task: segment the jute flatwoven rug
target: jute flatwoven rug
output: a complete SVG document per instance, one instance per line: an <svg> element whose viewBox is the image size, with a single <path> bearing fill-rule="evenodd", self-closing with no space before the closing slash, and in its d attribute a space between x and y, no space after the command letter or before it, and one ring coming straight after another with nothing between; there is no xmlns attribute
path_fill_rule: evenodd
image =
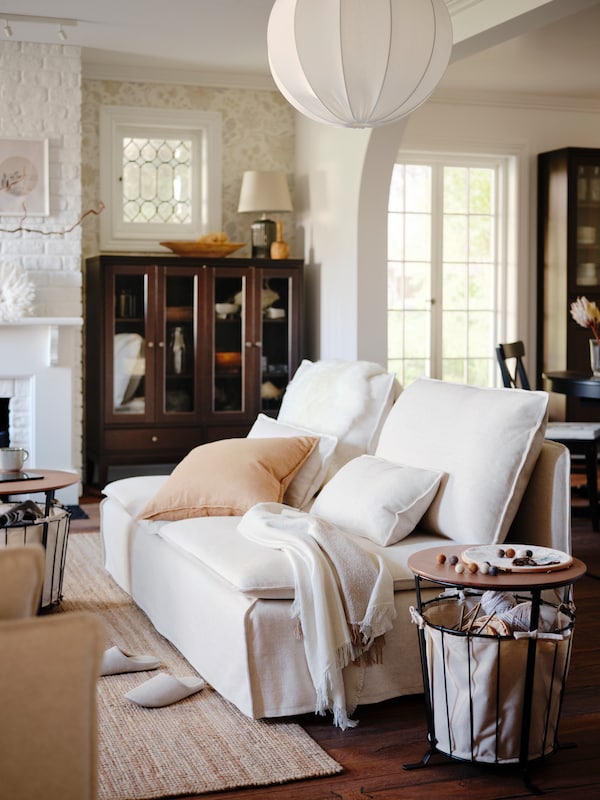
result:
<svg viewBox="0 0 600 800"><path fill-rule="evenodd" d="M248 786L268 785L342 772L342 767L322 750L299 725L291 723L250 720L208 686L199 693L170 706L156 709L141 708L123 697L126 692L157 674L153 671L100 677L98 691L99 737L99 800L147 800L151 798L198 794ZM107 631L107 647L115 643L129 653L153 655L161 660L160 670L179 677L197 674L179 652L157 633L145 615L104 571L101 561L101 543L99 534L76 534L69 537L61 610L92 610L100 616Z"/></svg>

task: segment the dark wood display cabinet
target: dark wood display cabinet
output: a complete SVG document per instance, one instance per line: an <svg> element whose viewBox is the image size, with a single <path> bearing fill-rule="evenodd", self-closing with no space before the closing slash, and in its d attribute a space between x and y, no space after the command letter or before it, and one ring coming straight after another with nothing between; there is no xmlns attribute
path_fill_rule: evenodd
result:
<svg viewBox="0 0 600 800"><path fill-rule="evenodd" d="M268 259L212 258L110 254L87 259L85 275L85 442L88 483L105 485L109 465L176 463L196 445L223 438L245 436L259 412L276 415L284 389L302 358L302 260L273 261Z"/></svg>
<svg viewBox="0 0 600 800"><path fill-rule="evenodd" d="M600 150L570 147L538 155L538 292L537 337L538 345L536 371L538 388L545 388L542 377L544 373L569 369L591 374L589 347L590 332L576 323L570 315L570 305L577 297L584 296L600 305ZM597 402L574 396L562 397L553 396L551 406L556 415L570 421L593 421L599 419L600 409Z"/></svg>

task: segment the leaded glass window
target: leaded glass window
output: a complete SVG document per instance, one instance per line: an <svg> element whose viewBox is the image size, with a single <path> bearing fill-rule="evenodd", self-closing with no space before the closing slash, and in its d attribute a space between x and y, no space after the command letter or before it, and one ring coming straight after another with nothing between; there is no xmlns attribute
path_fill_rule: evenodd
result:
<svg viewBox="0 0 600 800"><path fill-rule="evenodd" d="M193 240L208 232L221 230L222 210L221 187L221 115L215 112L198 112L183 110L136 108L105 106L101 110L100 124L101 168L101 199L106 205L106 210L100 218L100 244L103 249L137 249L150 246L154 247L163 240Z"/></svg>
<svg viewBox="0 0 600 800"><path fill-rule="evenodd" d="M127 137L122 140L123 162L123 222L146 224L152 222L182 224L191 222L192 189L192 141L188 139L166 139Z"/></svg>

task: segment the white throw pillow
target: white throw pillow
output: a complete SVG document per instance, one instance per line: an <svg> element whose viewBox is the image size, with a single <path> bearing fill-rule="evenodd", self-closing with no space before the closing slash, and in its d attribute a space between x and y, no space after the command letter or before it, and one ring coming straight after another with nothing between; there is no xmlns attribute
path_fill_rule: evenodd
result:
<svg viewBox="0 0 600 800"><path fill-rule="evenodd" d="M270 438L308 436L318 437L318 443L285 492L284 502L289 505L302 510L312 500L323 484L338 441L336 437L284 424L263 414L259 414L248 434L248 438Z"/></svg>
<svg viewBox="0 0 600 800"><path fill-rule="evenodd" d="M285 390L277 420L289 425L307 428L316 433L337 436L338 442L334 457L330 463L327 479L331 478L344 463L364 453L373 454L383 423L401 389L394 375L386 372L379 364L365 361L350 361L339 359L312 361L304 359Z"/></svg>
<svg viewBox="0 0 600 800"><path fill-rule="evenodd" d="M542 447L547 418L548 394L544 392L497 388L484 388L424 378L420 378L402 392L384 423L375 455L400 463L441 470L447 475L420 525L421 530L441 534L463 544L491 544L504 542Z"/></svg>
<svg viewBox="0 0 600 800"><path fill-rule="evenodd" d="M404 538L414 530L434 498L443 475L442 471L424 469L393 463L385 459L368 455L362 455L345 464L318 495L310 513L325 519L343 530L369 539L383 546L394 544Z"/></svg>
<svg viewBox="0 0 600 800"><path fill-rule="evenodd" d="M129 477L110 482L103 488L102 493L107 497L116 501L133 517L137 515L150 499L168 480L169 474L163 475L150 475Z"/></svg>

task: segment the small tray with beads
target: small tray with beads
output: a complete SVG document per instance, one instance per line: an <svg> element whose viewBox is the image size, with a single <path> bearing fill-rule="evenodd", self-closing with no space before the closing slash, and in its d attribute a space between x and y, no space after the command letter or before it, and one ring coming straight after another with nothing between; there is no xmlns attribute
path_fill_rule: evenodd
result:
<svg viewBox="0 0 600 800"><path fill-rule="evenodd" d="M502 546L492 545L473 546L463 551L461 558L466 565L473 563L480 565L485 562L503 572L546 572L565 569L573 563L572 557L565 552L550 548L524 544L507 544Z"/></svg>

